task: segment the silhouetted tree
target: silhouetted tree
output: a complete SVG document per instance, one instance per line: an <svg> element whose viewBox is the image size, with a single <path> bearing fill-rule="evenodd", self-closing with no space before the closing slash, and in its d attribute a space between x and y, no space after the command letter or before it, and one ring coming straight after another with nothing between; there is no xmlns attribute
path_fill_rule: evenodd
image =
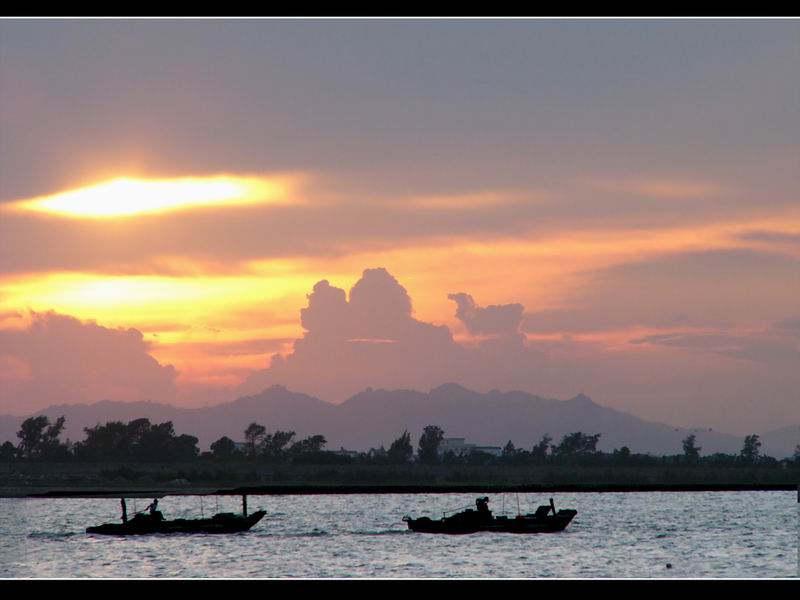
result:
<svg viewBox="0 0 800 600"><path fill-rule="evenodd" d="M624 446L619 449L614 449L612 454L612 458L615 463L620 464L625 464L629 462L631 457L631 450L626 446Z"/></svg>
<svg viewBox="0 0 800 600"><path fill-rule="evenodd" d="M42 415L37 417L32 417L25 420L17 434L21 441L18 447L18 454L25 458L29 458L53 460L62 460L70 456L69 443L61 443L58 439L64 427L65 417L59 417L54 424L51 424L47 416Z"/></svg>
<svg viewBox="0 0 800 600"><path fill-rule="evenodd" d="M152 426L148 418L139 418L131 421L127 424L127 439L124 443L130 446L131 455L135 457L138 456L139 448L142 438L151 428Z"/></svg>
<svg viewBox="0 0 800 600"><path fill-rule="evenodd" d="M800 466L800 444L797 444L794 451L792 459L795 464L795 465Z"/></svg>
<svg viewBox="0 0 800 600"><path fill-rule="evenodd" d="M382 444L379 448L370 448L366 455L369 462L379 464L384 464L388 462L388 453Z"/></svg>
<svg viewBox="0 0 800 600"><path fill-rule="evenodd" d="M135 450L142 432L150 426L148 419L138 419L126 424L119 421L108 422L104 425L97 424L94 428L83 428L86 435L84 440L76 443L74 447L75 456L80 460L87 461L116 460L129 460L133 458Z"/></svg>
<svg viewBox="0 0 800 600"><path fill-rule="evenodd" d="M179 436L175 435L173 425L170 421L154 425L146 418L138 418L126 424L118 421L110 422L90 428L85 428L86 438L74 445L74 453L76 458L83 461L187 461L196 458L199 453L197 446L198 438L184 434Z"/></svg>
<svg viewBox="0 0 800 600"><path fill-rule="evenodd" d="M553 456L558 459L566 459L583 458L597 454L596 446L601 435L600 433L593 435L585 434L579 431L564 436L559 445L552 447Z"/></svg>
<svg viewBox="0 0 800 600"><path fill-rule="evenodd" d="M434 425L430 425L425 427L424 431L419 440L418 445L418 458L421 463L429 464L438 462L438 448L444 436L444 431L439 427Z"/></svg>
<svg viewBox="0 0 800 600"><path fill-rule="evenodd" d="M196 459L199 453L199 449L197 446L198 438L194 436L186 434L173 437L170 449L168 455L170 460L183 461L190 461Z"/></svg>
<svg viewBox="0 0 800 600"><path fill-rule="evenodd" d="M171 453L171 446L175 435L172 422L169 421L164 423L152 425L143 431L135 447L135 456L138 460L149 461L161 461L169 458Z"/></svg>
<svg viewBox="0 0 800 600"><path fill-rule="evenodd" d="M473 466L486 465L494 463L497 459L497 457L489 453L479 450L475 450L465 455L462 459L466 464Z"/></svg>
<svg viewBox="0 0 800 600"><path fill-rule="evenodd" d="M327 442L326 438L322 435L314 435L294 443L290 448L288 452L295 454L299 454L318 453L322 451Z"/></svg>
<svg viewBox="0 0 800 600"><path fill-rule="evenodd" d="M17 455L17 449L10 441L6 441L0 448L0 461L7 462L11 461L15 459Z"/></svg>
<svg viewBox="0 0 800 600"><path fill-rule="evenodd" d="M734 467L737 463L738 457L734 455L722 453L715 453L711 455L703 458L703 466L724 467Z"/></svg>
<svg viewBox="0 0 800 600"><path fill-rule="evenodd" d="M249 457L255 457L259 454L261 445L266 433L266 428L262 425L252 422L244 432L246 447L246 452Z"/></svg>
<svg viewBox="0 0 800 600"><path fill-rule="evenodd" d="M409 462L413 456L413 447L410 441L410 434L406 429L400 437L393 441L387 453L387 457L391 463L401 464Z"/></svg>
<svg viewBox="0 0 800 600"><path fill-rule="evenodd" d="M510 439L505 446L502 451L502 458L512 458L517 455L517 450Z"/></svg>
<svg viewBox="0 0 800 600"><path fill-rule="evenodd" d="M275 460L281 458L286 451L286 447L291 443L295 435L295 431L286 431L276 430L274 433L265 435L261 444L260 455L270 460Z"/></svg>
<svg viewBox="0 0 800 600"><path fill-rule="evenodd" d="M223 459L223 460L232 458L238 454L238 451L236 447L235 442L226 436L224 436L211 444L210 447L211 452L214 458Z"/></svg>
<svg viewBox="0 0 800 600"><path fill-rule="evenodd" d="M755 464L760 458L760 451L761 443L758 434L753 434L745 437L743 448L740 452L740 460L746 464Z"/></svg>
<svg viewBox="0 0 800 600"><path fill-rule="evenodd" d="M687 463L693 465L699 464L701 447L695 445L696 437L693 433L684 439L682 443L684 457Z"/></svg>
<svg viewBox="0 0 800 600"><path fill-rule="evenodd" d="M511 440L509 440L503 449L499 458L494 455L490 462L511 465L523 465L532 463L531 453L528 451L520 448L516 448Z"/></svg>
<svg viewBox="0 0 800 600"><path fill-rule="evenodd" d="M445 465L459 465L467 463L466 456L458 455L452 450L447 450L449 451L444 452L441 458L441 463Z"/></svg>
<svg viewBox="0 0 800 600"><path fill-rule="evenodd" d="M545 463L552 438L546 433L542 438L540 442L533 446L531 453L531 461L534 464L543 464Z"/></svg>

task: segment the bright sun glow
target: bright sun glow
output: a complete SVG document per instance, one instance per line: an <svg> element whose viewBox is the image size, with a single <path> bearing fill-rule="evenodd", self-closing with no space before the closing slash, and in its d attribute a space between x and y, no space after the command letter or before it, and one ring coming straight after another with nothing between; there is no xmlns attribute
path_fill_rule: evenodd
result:
<svg viewBox="0 0 800 600"><path fill-rule="evenodd" d="M149 180L145 179L119 178L92 186L22 201L14 206L19 209L48 213L67 217L105 219L166 212L193 207L216 205L236 205L284 202L288 184L285 179L266 179L254 177L215 176Z"/></svg>

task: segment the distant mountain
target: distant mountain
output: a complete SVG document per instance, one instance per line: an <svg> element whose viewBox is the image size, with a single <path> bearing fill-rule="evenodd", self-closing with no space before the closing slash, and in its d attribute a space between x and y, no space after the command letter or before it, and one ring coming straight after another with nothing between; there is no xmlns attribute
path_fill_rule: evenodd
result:
<svg viewBox="0 0 800 600"><path fill-rule="evenodd" d="M354 447L375 446L375 439L387 447L405 429L410 431L415 443L425 425L438 424L445 432L446 437L465 437L468 441L482 445L504 446L509 439L519 448L529 449L547 433L557 442L566 434L577 431L591 434L602 433L598 448L606 451L625 446L636 452L659 454L682 453L682 441L688 434L695 434L704 453L740 451L743 440L731 435L706 429L690 430L648 422L628 414L596 404L584 394L568 400L546 399L520 391L502 392L495 390L481 394L451 383L424 393L405 390L367 390L341 404L339 418L350 424L361 423L360 429L351 427L350 442Z"/></svg>
<svg viewBox="0 0 800 600"><path fill-rule="evenodd" d="M281 386L274 386L257 395L244 397L231 402L200 408L181 408L166 404L146 402L117 402L105 400L94 404L55 405L34 414L46 414L52 421L60 416L65 416L65 429L61 439L82 440L85 436L83 429L111 421L128 421L143 417L154 423L172 421L177 434L189 434L198 436L200 448L206 448L214 441L225 435L237 441L243 440L243 432L250 423L255 421L264 425L269 429L293 430L302 435L312 435L326 430L326 422L337 408L333 405L300 393L294 393ZM14 416L0 416L0 443L7 440L17 443L16 433L26 417Z"/></svg>
<svg viewBox="0 0 800 600"><path fill-rule="evenodd" d="M760 440L762 443L762 452L769 455L779 457L792 456L800 442L800 425L781 428L767 432L760 436Z"/></svg>
<svg viewBox="0 0 800 600"><path fill-rule="evenodd" d="M469 442L485 445L503 446L509 439L519 448L529 449L547 433L558 443L563 435L577 431L602 434L597 448L607 451L624 446L635 452L658 454L680 454L684 437L694 433L703 455L719 452L738 453L744 438L708 429L685 429L649 422L623 412L599 405L583 394L568 400L546 399L520 391L477 393L450 382L427 392L408 390L365 390L340 405L334 405L304 394L294 393L281 386L273 386L256 395L243 397L232 402L201 408L180 408L169 405L144 402L118 402L104 401L89 405L58 405L35 414L47 414L52 420L62 415L66 417L65 436L75 441L84 438L83 428L116 420L126 422L143 416L155 422L173 421L176 432L197 435L203 449L224 435L238 441L243 440L243 431L252 422L263 424L270 430L294 430L299 438L320 433L327 437L329 449L345 448L360 450L389 445L407 429L415 445L426 425L439 425L448 437L464 437ZM800 426L762 434L762 452L780 458L791 455L800 440ZM17 443L16 433L25 417L0 415L0 443L7 440Z"/></svg>

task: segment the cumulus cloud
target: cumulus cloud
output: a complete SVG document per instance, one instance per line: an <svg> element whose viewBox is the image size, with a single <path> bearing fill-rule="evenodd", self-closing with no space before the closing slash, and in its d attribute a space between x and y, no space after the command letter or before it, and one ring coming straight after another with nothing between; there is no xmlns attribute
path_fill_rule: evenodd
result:
<svg viewBox="0 0 800 600"><path fill-rule="evenodd" d="M106 328L91 321L83 322L73 317L52 312L32 313L30 322L26 327L14 329L0 329L0 379L4 383L0 388L0 408L4 413L27 414L54 404L82 402L95 402L102 399L167 401L174 398L176 371L172 366L159 364L149 353L149 347L139 330Z"/></svg>
<svg viewBox="0 0 800 600"><path fill-rule="evenodd" d="M361 278L350 290L348 295L325 280L318 282L308 296L308 306L301 310L301 324L306 331L301 339L295 341L292 353L287 356L274 355L269 368L251 375L238 391L252 394L276 382L332 400L343 400L367 386L383 387L434 386L454 375L466 351L455 343L448 328L420 321L414 318L411 298L395 278L383 268L365 270Z"/></svg>
<svg viewBox="0 0 800 600"><path fill-rule="evenodd" d="M477 344L458 344L447 327L414 319L412 302L407 292L391 274L381 268L367 270L348 293L325 280L318 282L308 296L308 305L299 312L305 335L294 342L293 351L286 355L274 354L268 368L253 373L237 391L237 395L256 393L269 386L279 384L334 402L343 401L367 387L429 389L450 381L478 390L519 389L562 396L574 396L589 379L591 358L586 357L587 350L572 343L527 343L518 330L524 308L521 304L478 307L468 294L457 295L460 315L480 337Z"/></svg>
<svg viewBox="0 0 800 600"><path fill-rule="evenodd" d="M327 279L317 283L308 298L308 307L301 310L301 324L307 332L305 340L328 339L347 342L390 342L407 343L424 341L436 344L452 341L447 327L439 327L416 320L412 315L412 302L407 292L388 271L382 268L365 269L360 280L351 288L348 302L344 290L331 286Z"/></svg>
<svg viewBox="0 0 800 600"><path fill-rule="evenodd" d="M449 380L479 391L520 389L547 397L569 398L583 391L600 403L647 418L683 426L710 425L732 431L751 426L765 429L800 418L795 398L800 379L795 367L797 343L791 319L775 325L761 335L728 333L723 330L705 334L689 331L642 336L626 347L608 348L600 341L561 339L528 340L517 334L525 308L519 304L480 307L468 293L453 294L457 316L480 341L476 345L455 342L448 327L415 319L412 302L405 288L385 269L368 269L348 293L325 279L317 283L307 297L308 305L299 312L304 332L289 354L274 354L269 367L253 373L234 393L234 397L259 392L275 383L333 402L342 402L366 388L430 390Z"/></svg>
<svg viewBox="0 0 800 600"><path fill-rule="evenodd" d="M493 305L482 307L476 305L471 295L464 293L448 294L449 299L457 303L456 317L466 326L468 331L473 335L520 336L519 328L523 318L524 306L520 304Z"/></svg>

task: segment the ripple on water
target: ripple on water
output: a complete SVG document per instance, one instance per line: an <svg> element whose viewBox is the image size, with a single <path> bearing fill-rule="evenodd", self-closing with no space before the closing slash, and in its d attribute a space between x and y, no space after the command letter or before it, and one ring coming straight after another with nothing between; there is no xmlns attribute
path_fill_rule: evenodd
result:
<svg viewBox="0 0 800 600"><path fill-rule="evenodd" d="M556 500L561 506L577 508L578 516L564 533L544 535L479 534L464 536L438 536L412 533L401 520L404 514L436 516L451 508L472 503L474 497L463 494L251 497L251 505L269 509L269 516L248 533L229 535L159 535L122 538L84 534L85 526L118 520L118 500L62 499L0 499L0 577L543 577L797 577L798 506L793 492L694 493L562 494ZM199 509L197 497L169 497L161 501L168 515L192 516ZM239 511L238 503L219 499L219 512ZM530 498L533 508L541 502Z"/></svg>

